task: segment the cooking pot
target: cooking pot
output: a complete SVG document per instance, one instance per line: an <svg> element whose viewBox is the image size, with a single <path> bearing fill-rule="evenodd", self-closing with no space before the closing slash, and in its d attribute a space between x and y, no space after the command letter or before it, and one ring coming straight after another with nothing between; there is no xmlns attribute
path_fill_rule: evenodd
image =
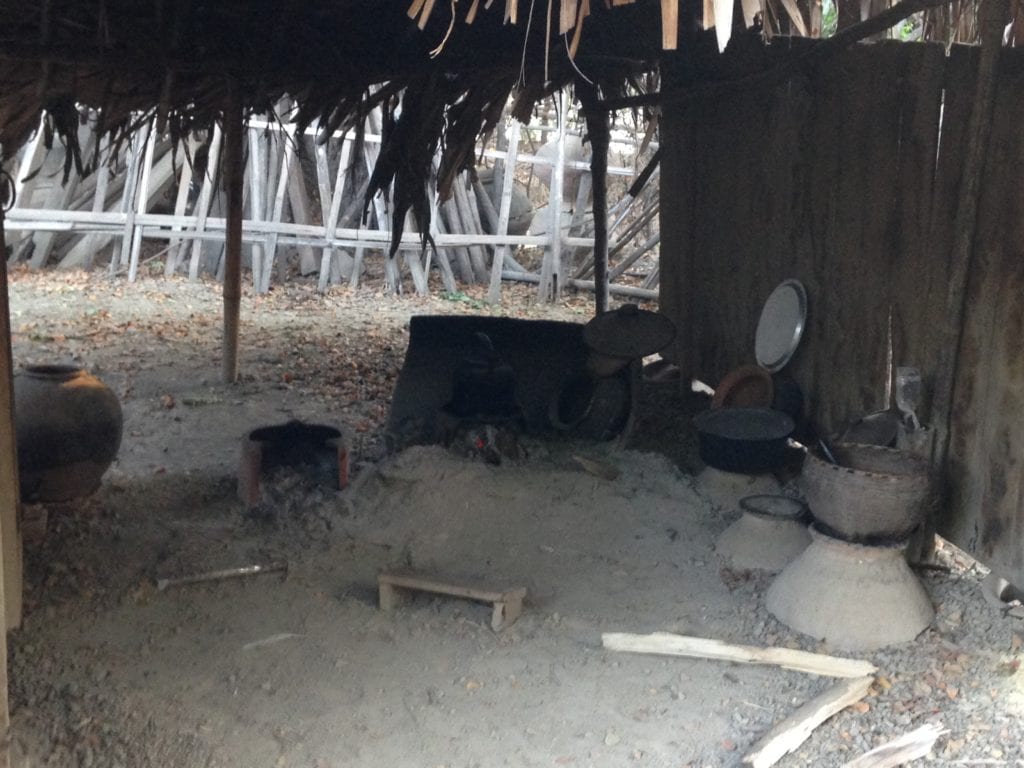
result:
<svg viewBox="0 0 1024 768"><path fill-rule="evenodd" d="M777 468L785 462L787 440L794 430L794 420L785 413L767 408L720 408L699 413L693 420L698 433L699 458L707 465L723 471L748 474L766 472Z"/></svg>

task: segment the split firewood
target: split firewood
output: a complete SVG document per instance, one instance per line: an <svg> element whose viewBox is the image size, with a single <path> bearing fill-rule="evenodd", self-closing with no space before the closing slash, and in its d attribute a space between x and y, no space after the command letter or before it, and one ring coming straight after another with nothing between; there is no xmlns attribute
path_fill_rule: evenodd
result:
<svg viewBox="0 0 1024 768"><path fill-rule="evenodd" d="M619 469L612 464L588 458L580 455L575 454L571 457L582 469L591 474L609 481L613 481L619 477L620 473Z"/></svg>
<svg viewBox="0 0 1024 768"><path fill-rule="evenodd" d="M769 768L784 756L796 750L807 740L815 728L837 713L865 697L875 678L871 675L839 682L809 701L771 729L752 749L743 759L743 763L749 764L755 768Z"/></svg>
<svg viewBox="0 0 1024 768"><path fill-rule="evenodd" d="M949 732L939 723L930 723L876 748L845 764L844 768L893 768L915 759L925 757L931 750L939 737Z"/></svg>
<svg viewBox="0 0 1024 768"><path fill-rule="evenodd" d="M774 647L764 648L760 647L728 644L717 640L659 632L647 635L640 635L625 633L606 633L602 635L603 646L609 650L718 660L734 662L777 666L788 669L832 677L859 678L876 673L878 669L868 661L844 658L791 649Z"/></svg>

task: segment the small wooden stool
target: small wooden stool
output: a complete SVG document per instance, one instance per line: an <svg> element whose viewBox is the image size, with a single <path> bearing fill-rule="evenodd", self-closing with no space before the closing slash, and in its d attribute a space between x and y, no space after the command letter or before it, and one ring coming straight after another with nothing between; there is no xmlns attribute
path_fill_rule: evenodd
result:
<svg viewBox="0 0 1024 768"><path fill-rule="evenodd" d="M397 607L409 592L424 592L445 595L493 604L491 626L494 631L501 631L515 622L522 612L522 606L527 590L523 587L500 591L488 590L442 582L432 578L406 572L398 573L385 572L378 576L380 610L390 611Z"/></svg>

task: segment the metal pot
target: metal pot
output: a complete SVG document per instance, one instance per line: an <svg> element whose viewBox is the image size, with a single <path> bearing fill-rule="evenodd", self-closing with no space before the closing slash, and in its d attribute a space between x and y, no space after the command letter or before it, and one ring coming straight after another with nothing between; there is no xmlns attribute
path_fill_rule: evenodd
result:
<svg viewBox="0 0 1024 768"><path fill-rule="evenodd" d="M767 408L721 408L700 413L692 420L698 432L699 457L707 465L723 471L750 474L769 471L777 468L785 462L787 440L794 430L794 422L787 414Z"/></svg>

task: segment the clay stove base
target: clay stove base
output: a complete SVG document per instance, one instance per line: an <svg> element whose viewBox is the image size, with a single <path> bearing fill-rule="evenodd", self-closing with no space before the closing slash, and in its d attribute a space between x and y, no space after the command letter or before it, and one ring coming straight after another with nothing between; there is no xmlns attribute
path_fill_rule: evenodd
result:
<svg viewBox="0 0 1024 768"><path fill-rule="evenodd" d="M711 467L706 467L695 477L697 491L719 506L730 509L738 509L740 498L758 494L778 494L781 489L779 482L771 474L751 475L728 472Z"/></svg>
<svg viewBox="0 0 1024 768"><path fill-rule="evenodd" d="M812 542L806 525L793 517L772 517L747 511L734 523L719 536L714 549L733 569L759 569L774 573L778 572L794 561Z"/></svg>
<svg viewBox="0 0 1024 768"><path fill-rule="evenodd" d="M871 547L847 543L824 534L811 527L812 544L777 577L766 595L766 607L779 620L796 631L823 640L835 648L851 651L868 651L912 640L929 625L935 615L929 596L904 559L905 544Z"/></svg>

